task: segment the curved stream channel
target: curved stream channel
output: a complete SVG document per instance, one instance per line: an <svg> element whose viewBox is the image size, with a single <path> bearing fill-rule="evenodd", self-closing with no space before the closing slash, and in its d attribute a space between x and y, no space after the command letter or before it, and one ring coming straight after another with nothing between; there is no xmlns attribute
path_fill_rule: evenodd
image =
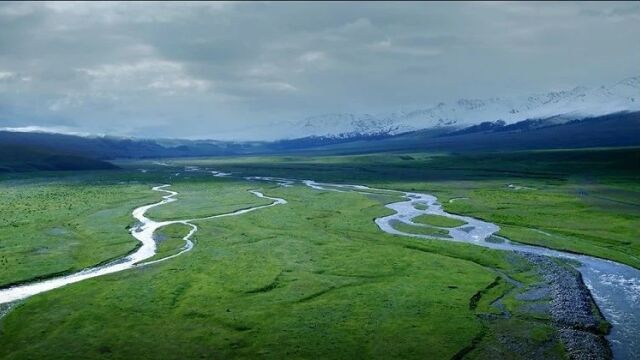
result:
<svg viewBox="0 0 640 360"><path fill-rule="evenodd" d="M222 214L201 218L157 222L146 217L145 212L154 207L176 201L177 192L166 190L169 185L163 185L151 188L156 191L168 193L162 200L156 203L139 207L132 212L133 217L139 222L130 232L142 244L135 252L123 258L104 265L86 269L70 275L52 278L47 280L20 285L0 290L0 304L8 303L27 298L34 295L84 280L133 268L148 265L173 258L193 249L192 235L197 231L197 226L191 223L194 221L241 215L252 211L286 203L284 199L266 196L255 190L249 191L256 196L272 200L271 204L253 207ZM184 224L192 228L184 238L186 244L178 253L156 260L145 262L144 261L153 257L157 251L156 243L153 237L154 232L161 227L177 223Z"/></svg>
<svg viewBox="0 0 640 360"><path fill-rule="evenodd" d="M558 258L574 260L580 265L575 267L581 274L596 303L605 317L613 326L608 338L615 359L640 359L640 270L612 261L512 242L506 239L496 242L489 238L500 229L497 225L469 217L446 213L435 197L427 194L370 188L365 186L355 185L320 183L310 180L299 180L269 177L245 177L246 180L268 181L287 187L297 183L301 183L313 189L327 191L401 195L405 200L386 205L395 214L375 219L375 223L382 231L392 234L420 238L462 242L499 250L516 251ZM44 292L83 280L155 263L173 258L191 250L194 246L191 237L197 230L197 226L191 223L194 221L239 215L260 209L287 203L285 199L266 196L255 190L249 191L256 196L272 200L269 204L203 218L157 222L145 217L145 212L151 208L175 201L178 193L164 189L170 185L154 186L153 190L167 193L160 202L136 208L131 215L140 223L130 231L134 237L141 242L141 246L133 253L121 259L105 265L86 269L73 274L21 285L0 290L0 304L11 303ZM179 253L157 260L144 262L156 254L156 244L152 236L157 229L174 223L180 223L191 227L190 232L184 237L185 245ZM402 232L393 227L394 223L400 222L414 226L426 226L412 222L413 218L426 214L439 215L465 222L465 224L448 230L450 238ZM214 176L226 176L231 174L215 172Z"/></svg>
<svg viewBox="0 0 640 360"><path fill-rule="evenodd" d="M360 185L353 185L320 183L310 180L303 180L303 184L314 189L341 192L356 192L366 194L378 194L382 193L400 195L407 200L387 204L386 207L396 212L391 215L375 219L375 223L382 231L392 234L420 238L462 242L494 249L509 251L515 251L564 259L574 260L580 265L575 267L581 274L584 282L602 313L612 325L611 333L607 336L615 359L640 359L640 270L613 261L534 246L515 243L503 238L496 242L492 236L500 230L499 226L470 217L447 213L438 202L436 197L428 194L371 188ZM409 225L421 227L426 225L411 222L414 217L427 214L443 216L463 221L465 224L451 229L441 228L448 231L450 238L402 232L393 227L394 223L401 222ZM290 186L297 180L268 177L248 177L247 180L261 180L275 182L283 186Z"/></svg>

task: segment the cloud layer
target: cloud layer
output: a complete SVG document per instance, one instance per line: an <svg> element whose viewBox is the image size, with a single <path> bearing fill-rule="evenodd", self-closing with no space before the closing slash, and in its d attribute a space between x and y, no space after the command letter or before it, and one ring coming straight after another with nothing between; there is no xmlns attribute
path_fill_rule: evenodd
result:
<svg viewBox="0 0 640 360"><path fill-rule="evenodd" d="M71 129L78 132L157 137L173 137L254 139L276 137L271 124L329 112L380 112L421 106L461 97L502 96L587 85L605 84L637 74L640 61L640 4L629 3L399 3L387 2L353 3L28 3L0 3L0 127L34 127Z"/></svg>

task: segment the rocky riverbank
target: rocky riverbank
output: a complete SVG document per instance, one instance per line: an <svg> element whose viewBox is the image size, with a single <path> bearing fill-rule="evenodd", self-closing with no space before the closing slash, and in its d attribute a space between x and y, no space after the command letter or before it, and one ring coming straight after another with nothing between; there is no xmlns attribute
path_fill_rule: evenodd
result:
<svg viewBox="0 0 640 360"><path fill-rule="evenodd" d="M548 290L550 300L550 311L553 321L560 335L560 339L570 359L612 359L612 354L605 336L608 330L608 326L593 300L589 291L585 285L579 272L569 266L557 260L544 256L522 253L520 254L536 265L537 270L545 282L544 288Z"/></svg>

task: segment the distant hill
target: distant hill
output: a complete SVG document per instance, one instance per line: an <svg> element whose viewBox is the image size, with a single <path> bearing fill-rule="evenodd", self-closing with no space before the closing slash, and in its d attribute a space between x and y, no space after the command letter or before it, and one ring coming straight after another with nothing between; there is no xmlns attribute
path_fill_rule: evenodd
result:
<svg viewBox="0 0 640 360"><path fill-rule="evenodd" d="M85 137L60 134L0 131L0 147L14 150L4 150L2 155L6 168L60 169L75 168L104 168L106 163L91 159L106 160L120 158L151 158L304 153L309 154L351 154L372 152L421 150L458 152L603 147L640 146L640 112L622 112L597 117L570 119L560 116L530 119L510 124L500 120L475 124L465 128L443 127L409 132L395 135L383 134L374 134L343 138L315 136L271 142L226 142L209 140L153 139L136 139L105 137Z"/></svg>
<svg viewBox="0 0 640 360"><path fill-rule="evenodd" d="M211 141L185 140L157 139L159 140L122 138L114 137L87 137L54 133L34 132L20 132L0 131L0 145L17 145L29 147L49 149L53 151L105 160L120 158L145 158L228 155L257 152L261 149L261 143L242 143Z"/></svg>
<svg viewBox="0 0 640 360"><path fill-rule="evenodd" d="M53 171L64 170L86 170L113 169L118 167L108 162L76 155L72 155L60 153L43 148L15 145L8 145L0 144L0 173L5 172L19 172L43 170Z"/></svg>

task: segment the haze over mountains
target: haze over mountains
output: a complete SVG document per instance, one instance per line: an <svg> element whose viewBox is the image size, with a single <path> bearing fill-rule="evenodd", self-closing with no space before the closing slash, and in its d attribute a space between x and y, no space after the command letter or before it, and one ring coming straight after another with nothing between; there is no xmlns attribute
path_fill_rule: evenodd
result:
<svg viewBox="0 0 640 360"><path fill-rule="evenodd" d="M449 103L441 102L435 105L406 111L384 113L380 114L332 113L311 116L302 120L284 121L269 124L263 132L280 134L273 138L257 135L256 141L273 141L315 137L339 138L343 139L367 136L392 135L427 129L461 129L485 122L502 121L509 124L532 119L547 119L555 116L557 123L566 121L627 111L640 111L640 75L622 80L610 85L591 88L579 86L569 90L563 90L517 97L491 97L484 99L462 99ZM0 130L56 132L41 128L30 126L21 128L5 128ZM207 139L217 139L216 134L210 134ZM262 133L259 128L251 131L256 134Z"/></svg>
<svg viewBox="0 0 640 360"><path fill-rule="evenodd" d="M404 151L416 149L450 151L492 151L522 149L573 148L607 146L640 146L640 77L632 77L610 85L593 88L577 87L571 90L557 91L523 97L476 99L461 99L452 103L442 103L422 109L378 115L362 114L334 114L315 116L296 122L283 122L278 124L286 135L275 141L233 141L166 139L141 139L105 136L82 136L36 131L32 128L0 130L0 170L10 171L74 169L74 162L80 168L105 168L105 163L89 161L96 159L176 157L289 153L359 153L381 151Z"/></svg>

